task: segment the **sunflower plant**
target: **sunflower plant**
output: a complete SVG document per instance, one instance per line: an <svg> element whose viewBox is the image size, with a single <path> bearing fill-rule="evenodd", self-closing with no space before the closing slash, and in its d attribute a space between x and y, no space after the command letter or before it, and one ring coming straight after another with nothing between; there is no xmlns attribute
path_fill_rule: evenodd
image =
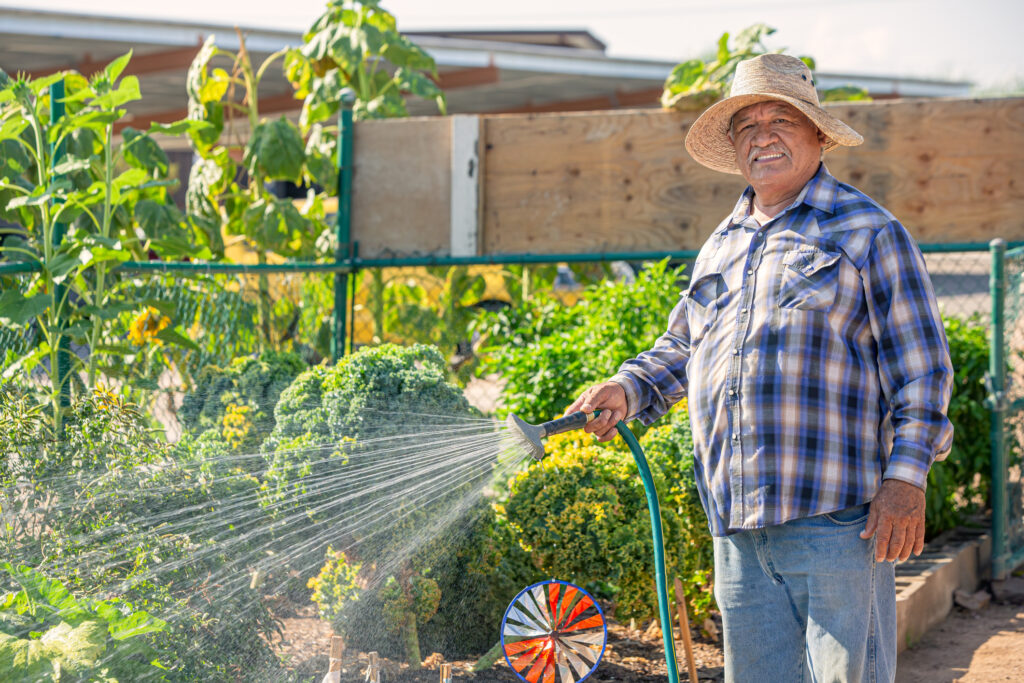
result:
<svg viewBox="0 0 1024 683"><path fill-rule="evenodd" d="M3 379L43 366L50 376L54 425L59 426L65 389L74 379L79 387L89 391L104 376L122 376L124 346L112 334L122 313L139 305L124 302L123 290L135 286L116 269L124 261L145 259L151 253L173 259L206 255L203 235L174 206L168 193L177 180L171 179L169 160L149 133L125 126L115 138L115 126L126 113L124 105L141 97L137 76L123 75L132 55L129 51L89 78L72 71L31 79L0 74L0 219L9 226L0 228L0 259L24 263L32 274L17 280L0 278L0 325L32 340L27 351L4 369ZM155 333L165 342L187 346L192 343L176 330L166 326ZM52 117L51 98L58 97L65 110L63 116ZM169 314L174 311L166 304L152 303Z"/></svg>

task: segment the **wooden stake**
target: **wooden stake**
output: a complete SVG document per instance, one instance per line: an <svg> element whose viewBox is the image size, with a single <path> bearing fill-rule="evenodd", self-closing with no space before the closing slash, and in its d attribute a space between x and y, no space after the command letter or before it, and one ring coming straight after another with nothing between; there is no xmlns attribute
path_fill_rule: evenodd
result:
<svg viewBox="0 0 1024 683"><path fill-rule="evenodd" d="M442 663L440 667L440 683L452 683L452 665L449 663Z"/></svg>
<svg viewBox="0 0 1024 683"><path fill-rule="evenodd" d="M341 636L334 635L331 639L330 653L329 658L329 672L342 672L342 660L344 649L344 643Z"/></svg>
<svg viewBox="0 0 1024 683"><path fill-rule="evenodd" d="M369 662L365 679L366 683L380 683L380 666L379 657L377 651L368 653Z"/></svg>
<svg viewBox="0 0 1024 683"><path fill-rule="evenodd" d="M685 601L685 593L679 577L674 577L674 588L676 593L678 622L684 645L686 659L688 664L689 680L693 683L698 683L698 679L693 654L693 648L689 625L688 616Z"/></svg>

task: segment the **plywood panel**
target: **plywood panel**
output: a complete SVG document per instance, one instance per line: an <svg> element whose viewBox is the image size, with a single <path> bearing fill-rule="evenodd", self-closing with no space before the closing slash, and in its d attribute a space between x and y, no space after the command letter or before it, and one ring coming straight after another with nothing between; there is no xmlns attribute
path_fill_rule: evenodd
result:
<svg viewBox="0 0 1024 683"><path fill-rule="evenodd" d="M437 117L425 117L388 121L362 121L355 124L353 156L352 217L352 237L359 242L359 255L365 258L424 255L447 255L450 250L450 224L449 211L451 187L450 150L450 119Z"/></svg>
<svg viewBox="0 0 1024 683"><path fill-rule="evenodd" d="M745 185L741 178L711 172L692 161L683 148L684 135L694 117L654 110L555 115L527 115L492 117L485 120L484 253L551 253L613 251L681 250L697 248L733 204Z"/></svg>
<svg viewBox="0 0 1024 683"><path fill-rule="evenodd" d="M689 158L681 143L692 117L656 111L493 117L487 120L484 253L604 251L636 251L697 248L731 208L745 184L740 178L708 171ZM825 157L834 175L870 194L897 215L921 242L986 241L994 237L1024 240L1024 183L1024 98L993 100L939 100L830 105L830 109L865 135L865 144L857 148L836 150Z"/></svg>
<svg viewBox="0 0 1024 683"><path fill-rule="evenodd" d="M837 105L831 110L865 135L863 146L827 155L830 170L838 177L863 190L893 212L921 242L983 242L999 236L1011 240L1024 239L1024 103L1024 98L991 100L936 100Z"/></svg>
<svg viewBox="0 0 1024 683"><path fill-rule="evenodd" d="M697 249L731 208L746 183L739 177L709 171L689 158L682 141L695 116L654 110L492 116L483 118L483 223L479 240L482 255L676 250ZM924 100L830 105L831 110L866 136L864 146L831 152L825 157L831 172L885 204L921 242L981 242L996 237L1024 240L1024 97L993 100ZM446 118L361 122L356 127L353 230L364 256L448 254L450 246L450 124Z"/></svg>

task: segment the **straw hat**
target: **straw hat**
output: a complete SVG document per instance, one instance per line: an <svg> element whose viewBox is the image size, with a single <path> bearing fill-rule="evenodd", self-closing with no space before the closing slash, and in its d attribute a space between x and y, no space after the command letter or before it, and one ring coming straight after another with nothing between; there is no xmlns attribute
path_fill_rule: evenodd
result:
<svg viewBox="0 0 1024 683"><path fill-rule="evenodd" d="M850 127L821 108L810 69L798 58L781 54L766 54L738 63L729 97L711 106L693 123L685 139L685 147L694 159L703 165L717 171L739 174L734 148L728 134L733 116L743 108L760 102L776 100L790 104L808 117L827 138L823 148L825 152L839 145L856 146L863 142L863 137Z"/></svg>

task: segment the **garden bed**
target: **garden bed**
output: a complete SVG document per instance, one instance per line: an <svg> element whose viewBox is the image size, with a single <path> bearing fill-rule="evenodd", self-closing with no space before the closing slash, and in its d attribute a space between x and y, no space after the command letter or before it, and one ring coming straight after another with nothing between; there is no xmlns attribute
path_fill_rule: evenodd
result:
<svg viewBox="0 0 1024 683"><path fill-rule="evenodd" d="M588 681L663 682L667 676L662 637L658 628L639 629L608 619L608 645L598 669ZM315 617L315 610L302 607L291 609L286 605L280 605L285 634L278 653L286 659L286 667L296 680L314 680L318 683L329 668L328 655L331 633L329 624ZM439 667L444 660L438 653L424 658L424 668L419 671L410 671L407 666L381 658L382 681L386 683L433 683L439 680ZM721 645L694 634L694 656L700 681L721 680L723 673L723 657ZM451 661L454 679L472 679L478 683L513 683L519 680L510 670L502 658L492 668L474 674L471 670L476 660ZM368 659L367 653L346 651L343 660L342 682L364 683ZM679 680L687 680L682 642L676 639L677 655L683 665Z"/></svg>

